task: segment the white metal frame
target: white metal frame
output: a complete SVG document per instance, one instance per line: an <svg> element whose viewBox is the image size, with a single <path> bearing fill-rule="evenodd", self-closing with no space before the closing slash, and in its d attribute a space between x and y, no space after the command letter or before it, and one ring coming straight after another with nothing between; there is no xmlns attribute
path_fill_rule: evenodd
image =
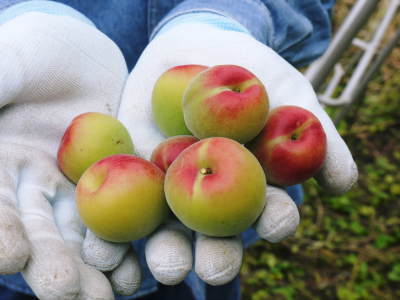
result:
<svg viewBox="0 0 400 300"><path fill-rule="evenodd" d="M372 75L381 65L400 39L400 27L390 42L378 53L379 46L384 35L400 7L400 0L390 0L385 13L370 40L366 41L355 37L368 20L375 10L379 0L358 0L349 13L333 38L331 43L324 55L310 66L304 73L318 92L324 84L324 89L318 93L318 98L322 105L349 107L361 94ZM338 86L346 72L344 67L338 62L344 52L351 44L357 47L363 52L344 89L338 96L334 96ZM325 83L327 78L331 73L332 75L328 82ZM340 112L342 118L345 112Z"/></svg>

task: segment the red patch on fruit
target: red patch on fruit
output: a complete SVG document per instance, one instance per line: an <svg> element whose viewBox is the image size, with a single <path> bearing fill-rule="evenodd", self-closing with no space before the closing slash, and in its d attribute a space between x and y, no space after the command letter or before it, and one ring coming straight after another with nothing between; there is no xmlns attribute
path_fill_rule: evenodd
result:
<svg viewBox="0 0 400 300"><path fill-rule="evenodd" d="M175 159L179 156L179 154L189 146L195 142L182 142L180 143L174 143L164 157L165 159L164 161L166 169L170 166Z"/></svg>
<svg viewBox="0 0 400 300"><path fill-rule="evenodd" d="M198 139L194 137L190 136L178 136L167 139L163 142L153 151L151 159L155 164L165 172L172 163L179 155L181 152L194 143L198 141Z"/></svg>
<svg viewBox="0 0 400 300"><path fill-rule="evenodd" d="M57 159L58 163L61 168L64 164L64 159L63 161L64 155L65 150L66 152L66 145L68 145L70 143L72 134L72 127L70 124L66 130L61 140L57 155Z"/></svg>
<svg viewBox="0 0 400 300"><path fill-rule="evenodd" d="M235 119L242 116L243 111L252 111L259 103L265 99L262 95L263 95L263 90L259 85L254 85L247 88L247 89L240 93L228 90L219 93L213 96L208 98L205 103L212 116L216 116L217 122L226 122L227 119Z"/></svg>
<svg viewBox="0 0 400 300"><path fill-rule="evenodd" d="M130 155L119 154L109 156L97 162L93 167L97 167L101 168L109 166L113 166L109 170L109 180L113 181L113 177L120 181L121 176L112 176L115 174L131 169L138 173L144 173L147 177L156 178L160 178L164 177L164 173L153 163L136 156ZM140 176L136 177L140 179Z"/></svg>
<svg viewBox="0 0 400 300"><path fill-rule="evenodd" d="M210 68L207 72L205 77L204 75L204 88L211 88L223 86L229 86L236 85L248 80L252 79L256 76L244 68L238 66L232 65L221 65Z"/></svg>
<svg viewBox="0 0 400 300"><path fill-rule="evenodd" d="M310 128L301 134L298 140L295 141L288 139L286 143L281 143L277 145L272 149L268 158L271 173L274 174L271 179L274 181L279 183L283 182L287 185L297 184L306 180L315 174L322 166L324 160L325 154L326 140L325 135L320 134L319 125L318 123L314 123L310 126L316 129ZM313 131L318 130L317 133Z"/></svg>
<svg viewBox="0 0 400 300"><path fill-rule="evenodd" d="M176 185L182 185L188 195L193 196L193 190L195 181L198 174L197 157L199 152L199 148L204 143L200 141L189 146L186 150L182 152L178 159L173 162L168 170L168 172L174 173L173 178L179 178L179 182L175 182Z"/></svg>
<svg viewBox="0 0 400 300"><path fill-rule="evenodd" d="M74 132L73 127L75 128L79 128L79 120L83 118L87 115L92 113L93 112L89 112L78 115L74 118L69 125L64 133L60 142L60 144L57 155L57 159L59 166L63 165L64 161L63 160L64 155L63 155L72 138Z"/></svg>
<svg viewBox="0 0 400 300"><path fill-rule="evenodd" d="M234 141L224 138L211 138L206 140L208 140L207 157L208 157L207 162L209 164L203 167L211 169L212 173L204 175L201 184L201 189L203 193L208 195L215 199L214 196L221 195L221 199L223 199L224 193L240 183L236 181L236 177L238 166L243 163L238 153L237 145ZM221 161L221 157L227 157L228 159Z"/></svg>
<svg viewBox="0 0 400 300"><path fill-rule="evenodd" d="M269 114L265 128L263 131L263 133L268 140L284 135L286 135L293 132L303 124L309 120L316 118L313 114L306 110L299 107L291 106L283 106L271 111Z"/></svg>
<svg viewBox="0 0 400 300"><path fill-rule="evenodd" d="M189 74L196 74L203 70L207 69L208 67L201 65L191 64L187 64L189 65L181 65L173 67L170 69L168 70L177 74L186 76Z"/></svg>
<svg viewBox="0 0 400 300"><path fill-rule="evenodd" d="M315 175L322 168L326 153L326 136L321 124L317 118L309 111L299 107L293 106L282 106L271 111L268 118L266 125L261 132L252 142L248 144L249 149L253 152L260 162L266 174L269 181L276 184L285 186L300 183Z"/></svg>

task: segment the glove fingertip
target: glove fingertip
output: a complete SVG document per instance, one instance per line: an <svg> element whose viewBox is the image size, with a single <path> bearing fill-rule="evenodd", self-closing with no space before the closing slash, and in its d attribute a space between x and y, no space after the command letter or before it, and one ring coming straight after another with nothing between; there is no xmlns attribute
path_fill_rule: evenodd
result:
<svg viewBox="0 0 400 300"><path fill-rule="evenodd" d="M154 233L148 240L145 248L146 260L150 270L155 279L161 283L167 285L176 285L183 281L192 268L193 261L191 241L188 234L180 228L177 228L173 226L164 226Z"/></svg>
<svg viewBox="0 0 400 300"><path fill-rule="evenodd" d="M82 246L81 255L84 262L91 266L95 267L96 269L104 272L113 270L120 264L123 259L129 248L129 243L116 243L105 241L98 237L93 233L87 229L87 233Z"/></svg>
<svg viewBox="0 0 400 300"><path fill-rule="evenodd" d="M238 236L233 237L217 238L199 235L196 241L195 258L195 271L199 277L209 285L217 286L225 284L229 282L235 278L239 272L242 264L243 256L243 245L241 240Z"/></svg>
<svg viewBox="0 0 400 300"><path fill-rule="evenodd" d="M300 222L300 217L298 209L295 203L285 191L274 187L270 187L268 188L266 205L263 212L257 221L255 225L256 232L261 238L273 243L279 242L280 241L295 233L296 229Z"/></svg>
<svg viewBox="0 0 400 300"><path fill-rule="evenodd" d="M15 209L8 205L0 205L0 274L14 274L23 270L31 254L30 244L27 238L24 227L19 218L18 214Z"/></svg>
<svg viewBox="0 0 400 300"><path fill-rule="evenodd" d="M142 277L140 266L136 255L131 252L129 252L126 256L121 264L113 271L109 277L113 290L117 293L124 296L128 296L132 295L140 288Z"/></svg>
<svg viewBox="0 0 400 300"><path fill-rule="evenodd" d="M356 183L358 179L358 170L357 166L349 152L343 155L339 152L337 153L328 149L327 157L321 170L315 177L320 186L324 188L327 191L335 195L339 195L344 193L351 189Z"/></svg>

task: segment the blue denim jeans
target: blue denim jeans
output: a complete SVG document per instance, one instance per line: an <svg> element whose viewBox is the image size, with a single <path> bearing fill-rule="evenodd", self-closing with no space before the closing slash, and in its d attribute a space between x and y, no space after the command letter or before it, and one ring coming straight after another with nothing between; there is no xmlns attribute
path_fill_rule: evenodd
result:
<svg viewBox="0 0 400 300"><path fill-rule="evenodd" d="M93 0L89 1L81 0L54 0L58 2L63 3L77 10L93 21L96 27L112 39L121 49L126 59L129 70L133 67L141 53L147 44L154 29L164 21L172 17L189 12L215 12L235 19L245 26L255 38L271 47L289 62L296 66L302 66L308 64L322 54L328 45L331 33L330 13L335 0L295 0L287 1L265 0L117 0ZM0 0L0 12L9 7L29 0Z"/></svg>
<svg viewBox="0 0 400 300"><path fill-rule="evenodd" d="M94 0L90 1L78 0L58 0L83 14L100 30L112 39L121 49L126 59L129 70L132 69L141 53L150 40L152 33L157 31L171 20L183 14L204 12L217 14L234 19L244 26L255 38L271 47L289 62L296 66L301 66L310 62L322 54L329 42L330 36L330 11L334 0L297 0L287 1L265 0L184 0L117 0ZM129 299L146 296L145 299L223 299L240 299L239 276L231 282L221 287L211 287L202 282L192 270L183 283L174 287L159 286L150 273L145 262L144 252L145 238L133 243L138 255L142 266L143 280L140 290L132 297L117 297L117 299ZM57 14L71 14L71 9L39 1L15 0L0 0L0 24L26 11L37 10ZM0 276L0 299L34 299L32 292L19 273L15 275ZM300 184L286 189L298 206L302 203L303 194ZM247 247L259 238L254 230L250 229L242 234L243 244Z"/></svg>

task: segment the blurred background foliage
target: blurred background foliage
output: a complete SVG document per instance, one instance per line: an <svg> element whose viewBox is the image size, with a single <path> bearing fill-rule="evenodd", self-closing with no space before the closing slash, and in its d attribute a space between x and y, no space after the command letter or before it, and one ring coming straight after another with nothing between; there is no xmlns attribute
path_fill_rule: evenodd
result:
<svg viewBox="0 0 400 300"><path fill-rule="evenodd" d="M400 138L400 49L398 45L370 82L362 98L358 99L346 117L338 124L337 128L351 150L359 169L359 181L353 189L341 196L332 196L323 191L313 179L304 183L305 195L305 204L300 208L301 222L295 235L281 243L275 244L259 241L247 250L241 272L242 282L242 295L243 300L286 299L400 299ZM333 26L334 30L338 27L356 0L338 0L333 12ZM368 38L378 19L385 11L388 1L382 0L373 17L358 36ZM396 27L400 26L400 14L398 13L385 39L390 39ZM352 47L345 53L344 61L350 61L357 50ZM329 108L328 113L335 115L335 109Z"/></svg>

